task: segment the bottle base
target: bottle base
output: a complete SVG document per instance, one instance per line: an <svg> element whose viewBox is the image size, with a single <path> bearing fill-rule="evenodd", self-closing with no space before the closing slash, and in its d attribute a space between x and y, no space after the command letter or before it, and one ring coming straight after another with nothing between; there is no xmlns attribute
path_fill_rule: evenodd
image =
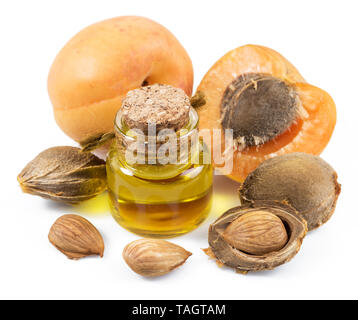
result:
<svg viewBox="0 0 358 320"><path fill-rule="evenodd" d="M119 200L113 193L109 192L110 198L110 207L113 218L123 227L129 231L143 237L160 238L170 238L182 235L191 231L198 227L207 217L210 211L212 202L212 188L205 195L199 198L177 203L143 204L132 203Z"/></svg>

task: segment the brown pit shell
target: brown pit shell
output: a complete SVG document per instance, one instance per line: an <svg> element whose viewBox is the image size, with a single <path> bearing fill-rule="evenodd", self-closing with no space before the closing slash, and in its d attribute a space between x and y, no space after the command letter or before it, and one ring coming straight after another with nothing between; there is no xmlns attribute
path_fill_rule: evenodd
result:
<svg viewBox="0 0 358 320"><path fill-rule="evenodd" d="M296 255L300 248L303 240L307 232L307 225L304 219L300 216L294 208L285 204L273 201L256 201L258 202L245 204L231 209L226 212L213 223L209 229L209 243L211 251L205 252L214 256L220 264L233 268L240 273L245 273L252 271L270 270L291 260ZM233 246L225 238L225 231L232 222L249 213L255 212L266 212L274 215L280 219L285 227L288 238L286 243L281 249L262 254L256 255L245 252Z"/></svg>
<svg viewBox="0 0 358 320"><path fill-rule="evenodd" d="M308 230L312 230L327 222L334 212L341 187L337 180L337 174L331 166L320 157L304 153L292 153L290 154L278 156L265 161L258 167L254 171L249 174L240 188L239 193L242 202L250 202L260 200L272 200L287 203L294 207L307 222Z"/></svg>
<svg viewBox="0 0 358 320"><path fill-rule="evenodd" d="M235 79L226 89L221 102L221 111L222 125L224 129L233 129L233 134L241 150L248 146L257 146L265 143L275 138L289 128L299 117L301 103L295 90L291 85L280 79L268 74L248 73L250 74L244 74Z"/></svg>

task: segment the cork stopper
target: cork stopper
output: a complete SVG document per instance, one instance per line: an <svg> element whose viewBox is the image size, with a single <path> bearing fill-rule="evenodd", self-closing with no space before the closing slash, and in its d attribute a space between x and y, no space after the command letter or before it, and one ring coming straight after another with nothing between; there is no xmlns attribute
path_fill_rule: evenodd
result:
<svg viewBox="0 0 358 320"><path fill-rule="evenodd" d="M122 117L126 124L131 129L141 129L146 135L148 132L148 123L156 124L156 131L158 132L163 129L170 129L177 131L184 127L189 121L190 102L189 98L182 89L171 87L173 86L158 84L148 86L139 88L128 92L126 97L123 101L122 106Z"/></svg>

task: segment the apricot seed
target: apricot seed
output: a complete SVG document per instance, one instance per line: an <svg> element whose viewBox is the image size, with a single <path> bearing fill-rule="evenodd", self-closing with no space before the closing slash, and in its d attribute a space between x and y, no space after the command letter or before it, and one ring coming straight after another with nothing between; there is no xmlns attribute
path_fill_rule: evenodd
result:
<svg viewBox="0 0 358 320"><path fill-rule="evenodd" d="M280 218L270 212L257 210L252 212L247 213L239 217L228 225L223 234L223 237L227 243L240 250L255 255L261 255L282 249L286 243L288 238L286 230Z"/></svg>

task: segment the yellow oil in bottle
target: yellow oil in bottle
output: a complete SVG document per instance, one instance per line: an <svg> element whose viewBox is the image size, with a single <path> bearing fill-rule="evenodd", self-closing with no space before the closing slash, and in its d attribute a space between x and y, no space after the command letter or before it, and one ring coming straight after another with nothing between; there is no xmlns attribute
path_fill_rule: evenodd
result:
<svg viewBox="0 0 358 320"><path fill-rule="evenodd" d="M153 85L131 91L124 100L122 107L117 113L115 121L115 137L106 160L108 190L112 215L121 226L137 234L150 237L173 237L190 231L197 227L208 216L211 207L213 175L209 151L198 137L198 115L194 108L190 107L190 101L184 92L172 87L163 85Z"/></svg>
<svg viewBox="0 0 358 320"><path fill-rule="evenodd" d="M206 218L211 208L213 175L211 165L202 163L203 157L201 153L199 162L180 172L173 178L162 180L145 179L135 176L131 170L122 162L119 153L116 140L110 150L107 160L107 173L111 212L116 221L125 228L142 236L159 237L173 237L193 230ZM209 152L204 150L200 152Z"/></svg>

